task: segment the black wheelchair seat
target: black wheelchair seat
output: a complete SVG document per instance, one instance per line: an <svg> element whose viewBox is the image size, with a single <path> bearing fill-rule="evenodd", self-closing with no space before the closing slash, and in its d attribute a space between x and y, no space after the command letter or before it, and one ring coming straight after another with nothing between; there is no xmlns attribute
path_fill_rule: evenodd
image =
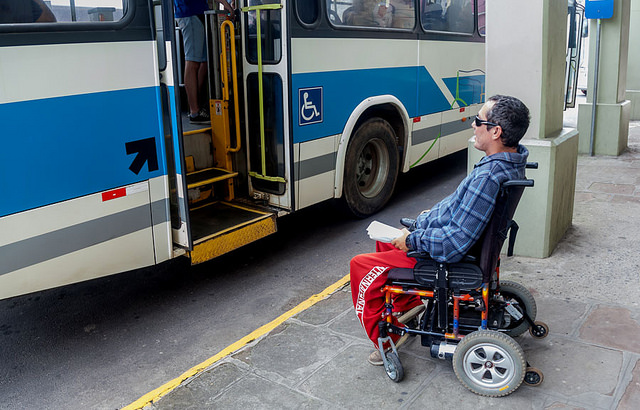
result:
<svg viewBox="0 0 640 410"><path fill-rule="evenodd" d="M438 279L442 274L446 283L442 283L445 287L455 291L460 291L464 290L468 291L476 289L482 286L483 280L483 273L479 266L475 264L467 262L463 262L448 264L441 264L432 259L420 259L413 268L396 268L391 270L389 274L388 279L392 284L409 286L414 285L420 285L432 288L439 287Z"/></svg>

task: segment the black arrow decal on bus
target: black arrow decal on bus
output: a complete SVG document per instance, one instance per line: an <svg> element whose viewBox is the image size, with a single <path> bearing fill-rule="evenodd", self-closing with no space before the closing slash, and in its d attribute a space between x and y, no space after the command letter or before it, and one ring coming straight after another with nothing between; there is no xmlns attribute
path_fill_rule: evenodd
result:
<svg viewBox="0 0 640 410"><path fill-rule="evenodd" d="M127 155L137 154L129 168L133 172L138 175L146 161L148 164L148 171L150 172L158 170L158 161L155 138L154 137L128 142L125 145Z"/></svg>

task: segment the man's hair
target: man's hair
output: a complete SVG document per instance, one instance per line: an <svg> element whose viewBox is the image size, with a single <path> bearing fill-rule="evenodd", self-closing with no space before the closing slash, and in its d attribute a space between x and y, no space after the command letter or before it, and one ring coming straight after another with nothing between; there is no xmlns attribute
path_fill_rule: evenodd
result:
<svg viewBox="0 0 640 410"><path fill-rule="evenodd" d="M501 139L503 144L508 147L517 147L519 142L527 131L530 123L530 115L529 110L524 103L515 97L500 95L494 95L487 100L494 102L493 106L487 114L487 121L497 124L502 127L502 134Z"/></svg>

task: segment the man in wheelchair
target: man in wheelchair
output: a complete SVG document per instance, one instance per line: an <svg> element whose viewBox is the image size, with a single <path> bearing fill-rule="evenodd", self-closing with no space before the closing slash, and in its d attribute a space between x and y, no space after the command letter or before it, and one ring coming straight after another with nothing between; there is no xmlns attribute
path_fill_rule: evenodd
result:
<svg viewBox="0 0 640 410"><path fill-rule="evenodd" d="M420 253L438 263L452 264L462 260L482 235L491 218L504 182L524 179L527 162L528 150L519 143L527 130L530 122L529 110L518 98L508 96L496 95L489 98L472 123L475 137L474 147L486 154L454 192L430 209L420 214L409 229L403 229L403 235L388 243L376 242L376 253L357 255L351 260L350 271L352 296L356 314L366 333L376 347L369 357L369 362L374 365L388 365L382 351L400 346L409 334L387 333L384 329L384 320L401 329L424 310L423 297L416 294L394 294L392 299L381 290L387 283L390 270L396 268L414 268L418 260L406 255ZM384 346L379 346L379 341L383 341Z"/></svg>

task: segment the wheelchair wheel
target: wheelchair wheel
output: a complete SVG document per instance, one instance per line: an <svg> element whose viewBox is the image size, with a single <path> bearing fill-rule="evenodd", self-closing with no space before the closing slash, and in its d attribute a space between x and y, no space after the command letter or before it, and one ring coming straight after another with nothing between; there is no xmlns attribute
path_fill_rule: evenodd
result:
<svg viewBox="0 0 640 410"><path fill-rule="evenodd" d="M548 334L549 332L549 328L547 324L543 322L539 321L535 321L533 326L529 328L529 333L530 331L531 336L537 339L541 339L545 338Z"/></svg>
<svg viewBox="0 0 640 410"><path fill-rule="evenodd" d="M539 386L543 382L544 378L542 371L536 368L532 367L527 367L525 374L524 380L523 381L526 385L534 387Z"/></svg>
<svg viewBox="0 0 640 410"><path fill-rule="evenodd" d="M404 370L399 358L396 353L392 352L386 353L387 364L385 364L385 370L389 378L393 381L397 383L401 381L404 377Z"/></svg>
<svg viewBox="0 0 640 410"><path fill-rule="evenodd" d="M476 394L491 397L499 397L509 395L519 387L523 381L525 375L526 363L523 351L519 344L510 337L500 332L489 330L474 331L463 338L456 348L453 358L453 367L456 375L463 385Z"/></svg>
<svg viewBox="0 0 640 410"><path fill-rule="evenodd" d="M532 320L535 320L537 313L537 306L535 300L528 289L519 283L510 281L500 281L499 291L504 296L505 300L515 299L518 303L520 312L526 311L529 316ZM516 320L512 317L511 323L507 326L505 334L514 337L521 335L529 329L529 324L524 317Z"/></svg>

